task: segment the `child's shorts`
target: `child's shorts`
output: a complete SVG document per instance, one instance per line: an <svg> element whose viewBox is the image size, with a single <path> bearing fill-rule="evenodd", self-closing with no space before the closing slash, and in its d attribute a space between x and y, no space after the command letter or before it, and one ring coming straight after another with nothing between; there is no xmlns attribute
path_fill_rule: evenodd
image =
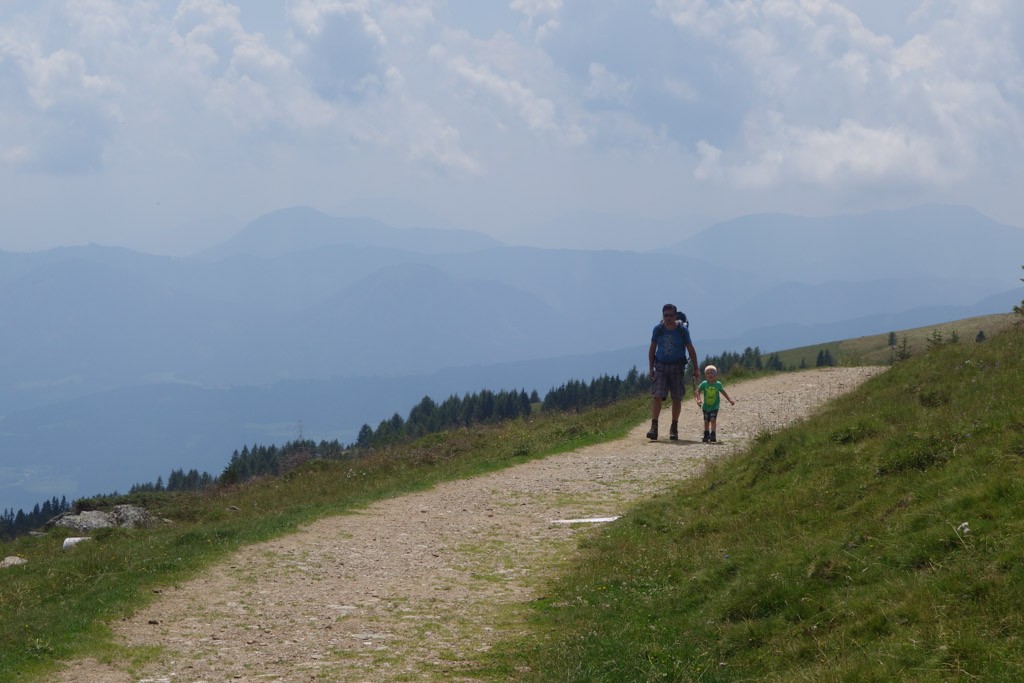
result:
<svg viewBox="0 0 1024 683"><path fill-rule="evenodd" d="M709 422L713 421L717 419L718 409L711 410L704 410L703 413L705 422Z"/></svg>

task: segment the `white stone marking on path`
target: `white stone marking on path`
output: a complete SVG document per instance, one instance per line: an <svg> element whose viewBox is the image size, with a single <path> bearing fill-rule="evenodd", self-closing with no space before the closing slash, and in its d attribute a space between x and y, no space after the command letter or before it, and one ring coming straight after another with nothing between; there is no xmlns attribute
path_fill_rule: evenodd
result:
<svg viewBox="0 0 1024 683"><path fill-rule="evenodd" d="M565 524L588 523L601 523L614 521L620 517L618 516L614 516L610 517L589 518L571 519L566 519L552 520L551 524Z"/></svg>

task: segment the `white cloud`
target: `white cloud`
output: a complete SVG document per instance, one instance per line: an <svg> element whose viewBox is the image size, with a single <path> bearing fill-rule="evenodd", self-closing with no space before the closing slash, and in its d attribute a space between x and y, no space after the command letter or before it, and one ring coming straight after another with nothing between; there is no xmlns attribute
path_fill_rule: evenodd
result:
<svg viewBox="0 0 1024 683"><path fill-rule="evenodd" d="M348 19L355 18L361 23L365 32L380 43L385 43L387 39L371 13L371 3L366 0L299 0L289 5L290 16L300 30L311 37L320 37L331 18L338 17Z"/></svg>
<svg viewBox="0 0 1024 683"><path fill-rule="evenodd" d="M39 55L26 65L28 81L28 92L36 106L42 110L50 109L59 103L65 103L79 101L95 101L114 89L110 79L95 75L89 73L82 55L62 49L48 55Z"/></svg>
<svg viewBox="0 0 1024 683"><path fill-rule="evenodd" d="M564 83L563 78L541 52L531 46L518 45L506 34L500 34L487 41L473 40L464 35L450 33L445 36L446 45L437 44L430 51L431 56L449 74L454 77L460 98L487 112L486 118L507 131L520 122L529 133L570 145L583 144L586 139L584 128L576 119L572 106L560 88Z"/></svg>
<svg viewBox="0 0 1024 683"><path fill-rule="evenodd" d="M692 104L697 102L701 99L698 90L688 81L670 75L663 80L663 90L673 98L683 103Z"/></svg>
<svg viewBox="0 0 1024 683"><path fill-rule="evenodd" d="M513 78L507 78L497 73L487 64L473 64L466 57L458 56L448 61L449 68L465 82L477 89L495 96L516 113L530 129L540 131L554 131L556 127L556 108L552 101L536 94L521 82Z"/></svg>
<svg viewBox="0 0 1024 683"><path fill-rule="evenodd" d="M721 150L706 141L702 140L697 143L697 150L699 161L694 172L694 177L698 180L703 181L720 178L722 173L719 163L721 156Z"/></svg>
<svg viewBox="0 0 1024 683"><path fill-rule="evenodd" d="M509 5L511 10L524 14L527 18L527 27L536 27L533 34L535 42L540 43L550 38L562 26L558 16L563 8L563 0L512 0Z"/></svg>
<svg viewBox="0 0 1024 683"><path fill-rule="evenodd" d="M553 15L558 13L562 8L563 4L562 0L512 0L509 4L510 9L525 14L528 18L531 25L536 17L544 15Z"/></svg>
<svg viewBox="0 0 1024 683"><path fill-rule="evenodd" d="M590 80L584 91L586 98L594 100L600 100L622 104L628 104L630 98L631 86L627 80L619 77L609 71L605 65L597 63L591 63L589 67Z"/></svg>
<svg viewBox="0 0 1024 683"><path fill-rule="evenodd" d="M19 166L27 162L31 159L31 152L27 146L23 145L11 146L13 147L0 148L0 161L9 164Z"/></svg>
<svg viewBox="0 0 1024 683"><path fill-rule="evenodd" d="M62 195L77 189L100 205L100 188L137 187L136 196L154 195L195 182L210 198L181 210L244 214L258 184L261 202L310 203L328 209L362 190L431 202L427 208L441 215L475 205L479 224L499 220L488 207L510 192L523 211L592 208L670 214L681 207L702 205L707 212L738 210L739 202L801 205L809 195L867 193L886 186L893 196L945 198L961 191L1015 206L1024 142L1024 74L1019 43L1024 31L1024 4L1011 0L892 0L883 7L864 0L603 0L599 3L529 0L490 4L459 0L293 0L250 4L233 0L8 0L0 3L0 177L9 189L0 207L39 216L45 189L59 175ZM587 193L570 179L591 177ZM541 184L536 170L559 170ZM105 207L124 196L111 189ZM510 210L499 219L516 223Z"/></svg>
<svg viewBox="0 0 1024 683"><path fill-rule="evenodd" d="M775 0L757 3L732 1L711 4L700 0L660 0L658 9L676 26L712 42L743 65L755 87L753 105L746 113L743 134L716 159L733 181L752 186L776 186L791 180L829 185L847 182L872 184L896 179L922 185L949 185L977 173L979 164L995 162L1000 153L990 142L995 131L1002 131L1018 151L1022 142L1020 109L1008 100L1021 74L1019 58L1006 23L1010 4L998 0L923 8L915 17L923 32L898 46L889 37L872 33L845 5L827 0ZM704 159L694 175L711 179Z"/></svg>

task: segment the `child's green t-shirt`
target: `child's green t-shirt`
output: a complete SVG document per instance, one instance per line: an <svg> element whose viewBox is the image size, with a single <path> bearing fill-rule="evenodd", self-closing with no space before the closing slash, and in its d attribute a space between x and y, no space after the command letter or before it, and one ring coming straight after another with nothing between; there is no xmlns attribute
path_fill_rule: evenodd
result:
<svg viewBox="0 0 1024 683"><path fill-rule="evenodd" d="M707 411L719 409L720 404L720 393L723 388L723 384L718 380L712 383L705 380L698 387L698 391L703 393L702 409Z"/></svg>

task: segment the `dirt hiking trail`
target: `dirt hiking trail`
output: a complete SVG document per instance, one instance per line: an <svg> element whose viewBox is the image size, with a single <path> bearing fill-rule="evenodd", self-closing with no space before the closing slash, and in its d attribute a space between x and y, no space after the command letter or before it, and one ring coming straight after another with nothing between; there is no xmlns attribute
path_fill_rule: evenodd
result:
<svg viewBox="0 0 1024 683"><path fill-rule="evenodd" d="M184 683L330 681L473 681L472 657L516 633L523 609L542 594L546 580L572 559L580 534L591 533L597 523L566 524L564 520L617 517L635 503L699 471L705 462L737 452L759 431L776 429L809 415L817 406L858 386L882 367L820 368L725 386L737 405L723 404L718 423L719 444L702 444L702 416L692 397L684 403L678 442L667 441L670 406L662 410L660 442L646 441L647 420L623 438L373 504L359 513L322 519L289 536L244 548L192 580L163 590L148 607L113 627L118 644L162 648L159 655L138 665L87 659L68 663L55 679L64 683Z"/></svg>

